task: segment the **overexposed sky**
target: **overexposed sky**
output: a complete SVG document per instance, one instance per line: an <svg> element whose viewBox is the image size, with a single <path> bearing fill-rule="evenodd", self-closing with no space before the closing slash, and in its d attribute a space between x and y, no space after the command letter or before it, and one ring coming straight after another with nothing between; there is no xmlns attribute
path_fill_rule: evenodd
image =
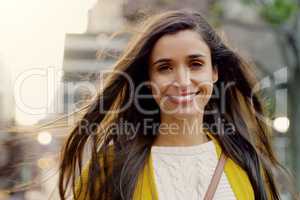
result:
<svg viewBox="0 0 300 200"><path fill-rule="evenodd" d="M22 109L16 108L15 114L17 122L26 125L34 124L46 114L33 115L28 113L27 107L34 110L37 108L45 108L49 99L53 98L54 94L47 91L47 81L43 73L47 74L47 67L54 67L58 72L62 65L63 59L64 41L65 33L82 33L86 31L87 23L88 9L92 7L96 0L0 0L0 59L1 67L9 68L11 72L10 76L13 82L19 77L23 77L17 95L21 95L22 105L26 105L26 109ZM23 71L27 73L27 77L25 80ZM35 75L30 76L32 71Z"/></svg>

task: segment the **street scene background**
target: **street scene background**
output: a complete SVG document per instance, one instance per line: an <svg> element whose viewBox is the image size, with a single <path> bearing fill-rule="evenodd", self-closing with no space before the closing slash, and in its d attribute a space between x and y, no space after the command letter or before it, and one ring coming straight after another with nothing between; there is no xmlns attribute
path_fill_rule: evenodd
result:
<svg viewBox="0 0 300 200"><path fill-rule="evenodd" d="M74 123L74 113L84 107L98 90L100 73L110 69L121 54L134 32L136 25L148 15L176 9L191 9L201 12L233 49L255 64L255 70L260 83L260 92L267 103L266 108L272 131L272 144L281 163L289 169L295 179L296 188L300 192L300 92L300 25L299 0L188 0L181 1L171 0L31 0L24 1L12 0L0 0L0 7L0 162L0 200L26 200L59 199L57 185L59 152ZM277 180L280 184L282 199L291 199L283 177L277 176ZM56 121L55 126L51 126L52 121Z"/></svg>

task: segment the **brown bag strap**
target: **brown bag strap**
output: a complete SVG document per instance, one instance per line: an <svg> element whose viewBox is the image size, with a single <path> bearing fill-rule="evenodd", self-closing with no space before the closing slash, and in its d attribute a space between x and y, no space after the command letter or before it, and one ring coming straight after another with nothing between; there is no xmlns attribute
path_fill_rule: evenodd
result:
<svg viewBox="0 0 300 200"><path fill-rule="evenodd" d="M222 173L227 159L227 157L222 151L222 153L219 159L213 175L210 183L207 190L205 195L204 200L212 200L215 193L218 185L221 178Z"/></svg>

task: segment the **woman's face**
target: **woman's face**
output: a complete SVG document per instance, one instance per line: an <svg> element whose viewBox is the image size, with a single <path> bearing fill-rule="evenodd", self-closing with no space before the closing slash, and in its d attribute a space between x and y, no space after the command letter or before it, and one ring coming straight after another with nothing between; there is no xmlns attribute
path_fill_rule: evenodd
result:
<svg viewBox="0 0 300 200"><path fill-rule="evenodd" d="M213 70L211 59L210 49L198 33L192 30L184 30L173 34L169 34L162 37L155 44L150 56L149 63L149 74L151 85L151 90L155 100L159 106L162 114L167 114L179 118L184 118L198 115L205 110L204 108L212 94L213 84L218 78L217 71Z"/></svg>

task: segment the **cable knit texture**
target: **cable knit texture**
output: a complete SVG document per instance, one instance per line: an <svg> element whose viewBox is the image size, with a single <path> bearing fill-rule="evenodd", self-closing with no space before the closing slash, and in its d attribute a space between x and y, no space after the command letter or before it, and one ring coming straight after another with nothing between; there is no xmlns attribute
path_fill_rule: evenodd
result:
<svg viewBox="0 0 300 200"><path fill-rule="evenodd" d="M184 199L195 200L203 199L218 162L217 153L213 142L211 139L210 141L199 145L185 146L152 146L151 151L152 155L155 179L155 182L158 189L158 196L160 200L180 200ZM216 200L236 200L235 196L228 181L224 171L213 199Z"/></svg>

